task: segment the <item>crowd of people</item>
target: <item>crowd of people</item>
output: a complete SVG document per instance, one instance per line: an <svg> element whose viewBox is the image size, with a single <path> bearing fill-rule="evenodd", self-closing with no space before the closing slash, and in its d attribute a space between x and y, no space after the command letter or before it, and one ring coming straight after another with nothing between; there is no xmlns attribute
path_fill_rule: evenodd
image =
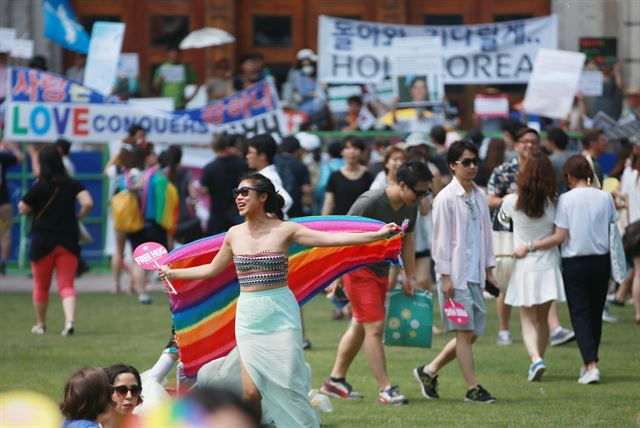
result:
<svg viewBox="0 0 640 428"><path fill-rule="evenodd" d="M318 417L309 400L310 378L303 351L311 347L296 300L287 286L288 248L293 243L309 246L359 245L383 239L407 219L399 267L380 262L346 274L326 288L336 305L335 318L351 317L347 330L336 345L336 359L320 391L340 399L364 398L346 379L361 347L378 388L379 403L399 406L409 402L389 378L383 343L386 292L399 287L409 296L416 290L433 291L439 303L442 329L455 335L430 362L417 362L413 372L425 399L438 399L438 373L456 359L467 385L464 401L487 404L497 399L478 382L472 346L486 331L488 290L500 289L495 302L499 327L495 341L499 347L513 344L509 321L512 307L519 308L523 342L530 359L522 367L528 381L540 382L547 369L545 358L549 345L558 346L575 339L580 352L579 384L594 384L602 379L598 364L603 321L617 322L606 305L625 306L630 293L636 322L640 326L640 141L609 141L602 129L583 129L578 140L561 128L566 122L546 123L544 136L527 124L527 113L496 123L482 120L465 137L450 128L460 123L446 103L436 108L415 107L411 116L389 108L391 128L413 131L398 140L364 139L350 135L324 144L316 135L305 131L284 138L279 144L270 136L215 135L211 147L213 157L196 180L181 164L182 149L173 145L158 154L141 126L133 125L124 139L115 143L104 173L110 180L113 292L123 291L123 273L128 274L130 289L143 305L151 303L148 272L128 261L127 249L152 240L172 249L205 236L227 232L222 249L210 264L186 269L160 268L158 273L164 280L212 278L234 262L241 289L235 322L242 383L242 401L222 397L212 405L197 388L186 394L211 415L228 409L245 426L255 426L267 416L281 427L318 426ZM33 300L36 319L32 334L45 334L49 290L55 270L65 318L62 336L73 335L76 328L74 279L80 259L81 220L93 209L92 195L73 177L66 141L28 150L37 180L20 199L19 214L31 216L31 259L34 285ZM142 405L143 377L132 366L118 365L104 369L87 367L70 376L60 407L67 427L120 426L124 416ZM338 121L329 114L325 91L315 80L315 54L307 49L300 51L285 85L284 99L309 118L304 128L337 128L347 132L377 128L384 121L372 102L361 95L350 96L346 114ZM259 56L250 55L240 60L240 74L232 75L228 62L219 61L206 85L211 100L247 87L268 75ZM285 220L308 215L358 215L387 223L378 232L322 234ZM7 192L6 169L26 159L14 143L4 141L1 155L0 234L3 261L7 256L12 213ZM612 227L622 232L629 271L620 283L611 280ZM184 85L198 81L188 70L181 87L169 86L159 70L152 83L165 96L174 97L177 108L185 107ZM150 372L160 381L178 359L178 345L173 337ZM640 91L630 88L626 93L627 107L610 115L624 123L639 119ZM460 326L444 316L444 304L452 300L463 306L469 320ZM619 153L615 167L606 173L597 160L613 148ZM615 67L606 77L607 92L618 94L622 84ZM561 326L559 319L566 300L572 329ZM179 63L179 51L170 52L168 64ZM204 223L197 213L204 203L208 218ZM582 129L587 122L583 116L574 129ZM599 111L614 108L605 102Z"/></svg>

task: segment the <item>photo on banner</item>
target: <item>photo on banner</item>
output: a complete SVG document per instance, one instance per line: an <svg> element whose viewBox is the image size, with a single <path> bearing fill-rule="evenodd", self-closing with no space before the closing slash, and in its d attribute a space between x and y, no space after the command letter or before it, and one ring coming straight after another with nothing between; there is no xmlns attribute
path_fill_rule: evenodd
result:
<svg viewBox="0 0 640 428"><path fill-rule="evenodd" d="M556 119L566 119L572 107L585 60L585 54L576 52L551 49L540 49L535 59L533 71L526 90L524 105L526 112Z"/></svg>
<svg viewBox="0 0 640 428"><path fill-rule="evenodd" d="M430 105L441 102L444 96L444 87L442 67L442 43L440 37L409 37L394 39L393 48L393 64L395 88L395 94L398 99L398 107L413 107Z"/></svg>

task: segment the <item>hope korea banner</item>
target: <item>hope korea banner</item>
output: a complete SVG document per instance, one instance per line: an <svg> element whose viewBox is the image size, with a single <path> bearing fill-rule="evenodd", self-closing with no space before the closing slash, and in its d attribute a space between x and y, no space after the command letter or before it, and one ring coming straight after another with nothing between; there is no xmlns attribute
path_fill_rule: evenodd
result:
<svg viewBox="0 0 640 428"><path fill-rule="evenodd" d="M14 141L51 142L61 137L74 142L103 143L125 137L130 126L137 124L145 128L149 141L176 144L210 144L214 133L242 134L249 138L259 133L270 133L279 141L286 133L286 122L271 81L265 79L248 88L233 95L198 109L172 113L119 101L116 97L105 96L89 88L54 74L26 68L11 68L9 84L5 107L5 137Z"/></svg>
<svg viewBox="0 0 640 428"><path fill-rule="evenodd" d="M553 16L475 25L441 26L423 26L392 24L362 21L326 16L319 16L318 45L319 67L319 81L326 83L377 83L396 74L393 69L393 42L394 38L434 36L442 39L444 84L502 84L527 83L532 72L534 59L539 48L556 49L558 43L557 16Z"/></svg>

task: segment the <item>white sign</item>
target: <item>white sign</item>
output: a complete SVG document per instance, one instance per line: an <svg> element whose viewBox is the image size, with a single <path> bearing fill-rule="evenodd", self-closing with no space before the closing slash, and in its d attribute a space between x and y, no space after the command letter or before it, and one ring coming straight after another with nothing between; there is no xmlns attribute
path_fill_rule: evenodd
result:
<svg viewBox="0 0 640 428"><path fill-rule="evenodd" d="M16 37L16 31L14 28L10 28L0 27L0 52L7 53L11 51L12 42Z"/></svg>
<svg viewBox="0 0 640 428"><path fill-rule="evenodd" d="M477 94L474 99L474 113L479 117L508 117L509 109L509 103L507 94L491 95Z"/></svg>
<svg viewBox="0 0 640 428"><path fill-rule="evenodd" d="M121 53L119 58L117 72L117 77L136 78L139 74L139 55L136 53Z"/></svg>
<svg viewBox="0 0 640 428"><path fill-rule="evenodd" d="M181 64L177 64L173 65L166 64L161 66L160 70L160 74L163 78L165 82L176 83L180 83L185 81L185 66Z"/></svg>
<svg viewBox="0 0 640 428"><path fill-rule="evenodd" d="M585 96L601 96L603 92L603 76L602 72L598 71L583 71L580 77L578 86L578 90Z"/></svg>
<svg viewBox="0 0 640 428"><path fill-rule="evenodd" d="M112 92L118 66L125 30L125 24L116 22L96 22L93 26L85 70L84 79L84 85L96 90L104 94L109 94Z"/></svg>
<svg viewBox="0 0 640 428"><path fill-rule="evenodd" d="M565 119L571 110L586 56L582 53L548 49L540 49L535 59L533 72L528 85L524 101L525 112L552 118Z"/></svg>
<svg viewBox="0 0 640 428"><path fill-rule="evenodd" d="M352 96L356 95L362 97L363 95L361 85L330 85L327 89L328 104L331 111L335 114L347 113L348 109L347 99Z"/></svg>
<svg viewBox="0 0 640 428"><path fill-rule="evenodd" d="M168 97L150 97L146 98L137 98L129 99L129 104L148 108L155 109L167 112L173 112L175 109L175 102L174 98Z"/></svg>
<svg viewBox="0 0 640 428"><path fill-rule="evenodd" d="M10 56L16 58L29 59L33 58L34 54L34 41L27 39L14 39L11 43L11 49Z"/></svg>
<svg viewBox="0 0 640 428"><path fill-rule="evenodd" d="M545 17L465 26L421 26L379 23L324 16L319 17L318 35L319 81L326 83L375 83L394 74L392 61L394 38L436 36L441 38L444 57L444 84L492 84L527 83L531 72L534 58L538 48L558 48L557 17L553 15Z"/></svg>
<svg viewBox="0 0 640 428"><path fill-rule="evenodd" d="M393 39L393 56L395 91L399 106L422 106L443 100L444 94L444 87L442 67L442 43L439 37L409 37Z"/></svg>

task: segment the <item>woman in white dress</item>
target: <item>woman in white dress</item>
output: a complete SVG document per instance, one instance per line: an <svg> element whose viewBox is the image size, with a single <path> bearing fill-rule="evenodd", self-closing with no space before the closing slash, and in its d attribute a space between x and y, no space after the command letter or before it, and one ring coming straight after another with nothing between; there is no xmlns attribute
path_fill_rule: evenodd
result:
<svg viewBox="0 0 640 428"><path fill-rule="evenodd" d="M523 340L531 359L528 375L528 381L540 381L546 368L543 358L548 345L549 331L547 319L552 301L564 301L565 297L560 269L560 255L557 246L546 250L530 251L525 257L516 260L505 297L505 303L512 306L520 307L520 312ZM504 199L499 214L499 221L508 224L509 220L513 221L514 249L553 234L554 226L556 187L554 169L549 159L541 152L530 157L518 177L518 194L507 195Z"/></svg>

